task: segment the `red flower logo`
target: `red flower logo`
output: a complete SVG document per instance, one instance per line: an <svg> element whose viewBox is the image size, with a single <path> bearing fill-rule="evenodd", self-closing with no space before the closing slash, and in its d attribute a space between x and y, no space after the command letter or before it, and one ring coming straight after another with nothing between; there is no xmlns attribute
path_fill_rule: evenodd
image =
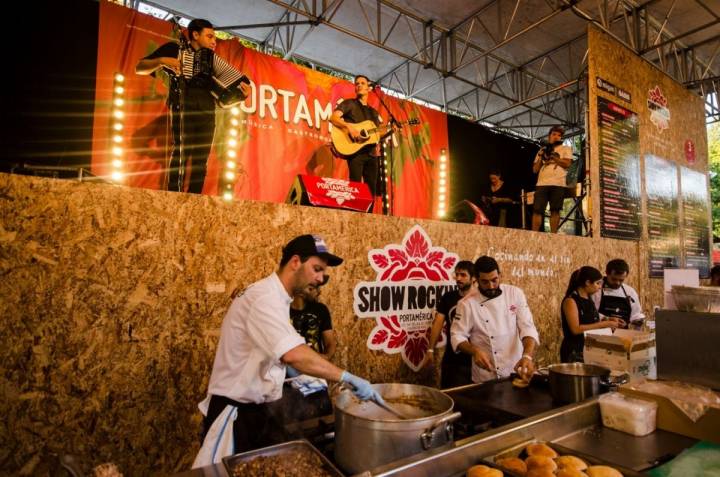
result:
<svg viewBox="0 0 720 477"><path fill-rule="evenodd" d="M388 245L382 249L374 249L369 252L369 263L377 273L376 282L401 282L416 281L421 284L430 286L442 284L454 285L451 276L459 256L440 247L434 247L426 233L419 225L415 225L405 236L401 245L394 244ZM431 308L403 310L405 314L422 317L422 320L409 320L406 325L398 314L376 317L376 326L370 333L367 343L369 349L384 351L389 354L400 353L405 363L415 371L419 370L429 346L428 338L433 317ZM446 338L443 333L440 344L444 344Z"/></svg>

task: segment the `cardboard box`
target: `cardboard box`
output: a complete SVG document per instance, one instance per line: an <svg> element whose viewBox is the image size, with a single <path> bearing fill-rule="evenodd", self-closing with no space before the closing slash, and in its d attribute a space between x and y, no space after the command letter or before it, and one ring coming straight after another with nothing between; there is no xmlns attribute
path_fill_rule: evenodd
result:
<svg viewBox="0 0 720 477"><path fill-rule="evenodd" d="M619 391L624 394L633 397L648 400L652 400L658 403L657 416L657 428L667 431L702 440L710 441L715 443L720 444L720 408L710 407L707 410L695 423L666 396L630 389L628 385L619 386Z"/></svg>
<svg viewBox="0 0 720 477"><path fill-rule="evenodd" d="M584 363L603 366L615 371L628 373L631 378L640 378L657 379L657 360L655 338L652 333L640 331L619 329L612 333L599 330L585 333Z"/></svg>

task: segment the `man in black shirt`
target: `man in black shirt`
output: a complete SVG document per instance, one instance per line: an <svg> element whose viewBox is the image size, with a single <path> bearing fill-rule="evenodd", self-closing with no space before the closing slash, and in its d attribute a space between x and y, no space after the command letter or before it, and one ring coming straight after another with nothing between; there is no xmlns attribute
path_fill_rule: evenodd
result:
<svg viewBox="0 0 720 477"><path fill-rule="evenodd" d="M189 43L184 47L174 42L165 43L149 55L139 61L135 68L138 75L151 75L162 69L170 74L171 84L168 100L172 121L173 148L170 160L168 190L184 191L184 175L185 163L180 160L190 160L191 165L188 192L201 194L207 170L207 162L213 141L215 125L215 99L211 92L215 80L224 88L238 88L245 98L251 91L244 76L229 65L226 61L214 54L216 43L215 31L211 23L202 19L195 19L188 24ZM184 159L180 157L180 147L184 149ZM180 120L183 116L182 127Z"/></svg>
<svg viewBox="0 0 720 477"><path fill-rule="evenodd" d="M323 304L317 301L320 294L320 287L327 283L329 276L325 275L323 283L319 285L310 285L302 292L295 295L290 306L290 315L293 326L299 334L305 338L307 344L330 361L336 349L336 338L332 326L331 318L328 308Z"/></svg>
<svg viewBox="0 0 720 477"><path fill-rule="evenodd" d="M434 321L430 332L428 354L426 360L426 365L432 365L435 347L444 327L446 339L446 346L441 365L441 388L445 389L473 383L471 379L472 369L472 357L463 353L455 353L450 344L450 327L455 317L456 306L460 299L468 294L472 287L473 263L469 261L459 261L454 270L457 289L443 295L438 302Z"/></svg>
<svg viewBox="0 0 720 477"><path fill-rule="evenodd" d="M337 107L329 120L333 126L346 131L353 140L361 139L361 130L354 125L367 120L372 121L376 126L380 126L382 120L377 111L367 104L368 96L371 89L368 78L363 75L357 75L354 82L356 98L343 100ZM344 157L348 160L350 180L358 182L362 180L367 184L373 197L377 196L377 189L380 148L375 144L368 144L352 155Z"/></svg>

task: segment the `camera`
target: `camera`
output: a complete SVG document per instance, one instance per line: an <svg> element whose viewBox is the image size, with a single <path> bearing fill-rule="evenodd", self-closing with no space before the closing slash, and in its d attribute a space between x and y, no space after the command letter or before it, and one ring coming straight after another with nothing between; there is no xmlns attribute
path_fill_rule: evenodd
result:
<svg viewBox="0 0 720 477"><path fill-rule="evenodd" d="M558 141L556 142L547 144L541 148L541 158L543 162L547 162L554 158L559 157L559 153L555 152L555 147L562 144L562 141Z"/></svg>

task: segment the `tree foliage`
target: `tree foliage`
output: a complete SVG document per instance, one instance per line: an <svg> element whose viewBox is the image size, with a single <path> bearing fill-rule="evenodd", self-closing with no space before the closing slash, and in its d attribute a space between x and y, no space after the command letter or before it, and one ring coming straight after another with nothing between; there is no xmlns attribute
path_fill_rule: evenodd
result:
<svg viewBox="0 0 720 477"><path fill-rule="evenodd" d="M708 143L710 187L713 225L713 235L720 238L720 123L714 123L707 128L708 138Z"/></svg>

